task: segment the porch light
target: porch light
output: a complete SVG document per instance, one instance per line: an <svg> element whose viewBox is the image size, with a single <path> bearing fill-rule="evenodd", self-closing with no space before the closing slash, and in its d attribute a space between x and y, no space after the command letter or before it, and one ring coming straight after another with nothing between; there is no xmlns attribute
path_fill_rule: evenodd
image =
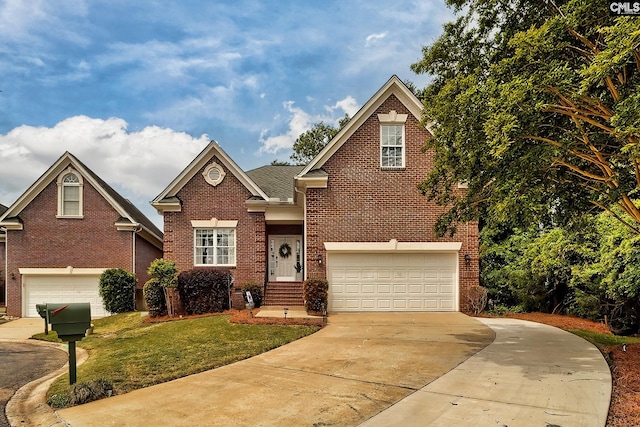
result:
<svg viewBox="0 0 640 427"><path fill-rule="evenodd" d="M320 265L321 263L322 265L323 259L323 258L322 254L318 254L316 258L316 259Z"/></svg>
<svg viewBox="0 0 640 427"><path fill-rule="evenodd" d="M284 307L284 316L285 320L287 318L288 310L289 310L288 307Z"/></svg>
<svg viewBox="0 0 640 427"><path fill-rule="evenodd" d="M465 263L468 265L471 263L471 257L467 252L464 256Z"/></svg>

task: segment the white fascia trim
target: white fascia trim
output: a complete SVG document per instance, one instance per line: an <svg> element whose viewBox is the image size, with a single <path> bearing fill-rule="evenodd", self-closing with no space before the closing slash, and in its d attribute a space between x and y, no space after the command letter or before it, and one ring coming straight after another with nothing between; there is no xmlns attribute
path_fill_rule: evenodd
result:
<svg viewBox="0 0 640 427"><path fill-rule="evenodd" d="M238 220L219 220L216 218L212 218L209 220L191 220L192 227L195 228L237 228Z"/></svg>
<svg viewBox="0 0 640 427"><path fill-rule="evenodd" d="M265 210L265 221L268 223L291 223L302 224L304 220L304 211L302 207L292 204L286 205L270 205Z"/></svg>
<svg viewBox="0 0 640 427"><path fill-rule="evenodd" d="M108 268L74 268L71 266L64 268L19 268L19 273L22 275L32 276L37 275L65 275L88 276L93 276L102 274Z"/></svg>
<svg viewBox="0 0 640 427"><path fill-rule="evenodd" d="M181 210L181 204L178 202L151 202L151 204L157 211L161 216L164 212L180 212Z"/></svg>
<svg viewBox="0 0 640 427"><path fill-rule="evenodd" d="M294 178L295 185L297 189L303 190L309 188L316 188L323 189L327 188L328 184L328 176L316 176L312 177L304 176L299 176Z"/></svg>
<svg viewBox="0 0 640 427"><path fill-rule="evenodd" d="M141 224L137 223L125 222L121 222L119 223L115 223L116 229L119 231L139 231L141 227Z"/></svg>
<svg viewBox="0 0 640 427"><path fill-rule="evenodd" d="M23 224L19 222L10 222L6 221L4 222L0 222L0 226L4 227L7 230L16 230L20 231L23 230Z"/></svg>
<svg viewBox="0 0 640 427"><path fill-rule="evenodd" d="M250 199L245 201L245 203L247 207L247 212L252 213L258 213L265 212L266 208L267 207L269 203L265 200L260 200Z"/></svg>
<svg viewBox="0 0 640 427"><path fill-rule="evenodd" d="M341 252L374 253L378 252L415 253L433 252L434 253L454 253L459 252L462 246L462 242L398 242L395 238L387 242L325 242L324 246L327 252Z"/></svg>

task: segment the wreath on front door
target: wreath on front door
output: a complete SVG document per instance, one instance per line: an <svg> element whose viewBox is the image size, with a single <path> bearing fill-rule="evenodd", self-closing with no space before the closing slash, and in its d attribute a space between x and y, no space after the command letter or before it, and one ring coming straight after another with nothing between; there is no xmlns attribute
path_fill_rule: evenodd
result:
<svg viewBox="0 0 640 427"><path fill-rule="evenodd" d="M291 254L292 252L291 246L287 243L286 242L279 246L279 253L280 257L287 259Z"/></svg>

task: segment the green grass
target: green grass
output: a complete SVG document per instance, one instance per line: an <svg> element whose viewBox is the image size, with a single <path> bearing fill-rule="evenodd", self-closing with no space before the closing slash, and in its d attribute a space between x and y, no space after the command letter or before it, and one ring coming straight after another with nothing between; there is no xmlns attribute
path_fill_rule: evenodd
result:
<svg viewBox="0 0 640 427"><path fill-rule="evenodd" d="M640 337L618 336L616 335L604 334L585 330L575 329L568 329L568 331L583 338L584 339L592 343L602 350L606 349L606 347L619 345L620 346L624 343L629 344L640 343Z"/></svg>
<svg viewBox="0 0 640 427"><path fill-rule="evenodd" d="M127 313L94 320L94 333L76 344L89 352L89 359L77 368L77 383L103 378L112 382L116 393L126 392L212 369L254 356L316 332L319 327L292 325L250 325L230 323L228 315L222 315L152 324L143 323L140 313ZM47 394L47 398L57 394L68 394L68 373L54 381ZM56 333L50 331L49 335L39 334L34 338L58 342Z"/></svg>

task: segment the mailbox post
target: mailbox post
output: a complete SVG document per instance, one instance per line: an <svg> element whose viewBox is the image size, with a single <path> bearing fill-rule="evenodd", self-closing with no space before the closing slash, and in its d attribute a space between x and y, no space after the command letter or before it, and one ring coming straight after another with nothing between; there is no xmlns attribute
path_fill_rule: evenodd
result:
<svg viewBox="0 0 640 427"><path fill-rule="evenodd" d="M69 348L69 370L70 386L76 383L76 342L82 339L91 325L91 311L89 303L70 303L68 304L47 304L47 319L51 325L51 329L57 332L59 338L64 342L68 342Z"/></svg>

